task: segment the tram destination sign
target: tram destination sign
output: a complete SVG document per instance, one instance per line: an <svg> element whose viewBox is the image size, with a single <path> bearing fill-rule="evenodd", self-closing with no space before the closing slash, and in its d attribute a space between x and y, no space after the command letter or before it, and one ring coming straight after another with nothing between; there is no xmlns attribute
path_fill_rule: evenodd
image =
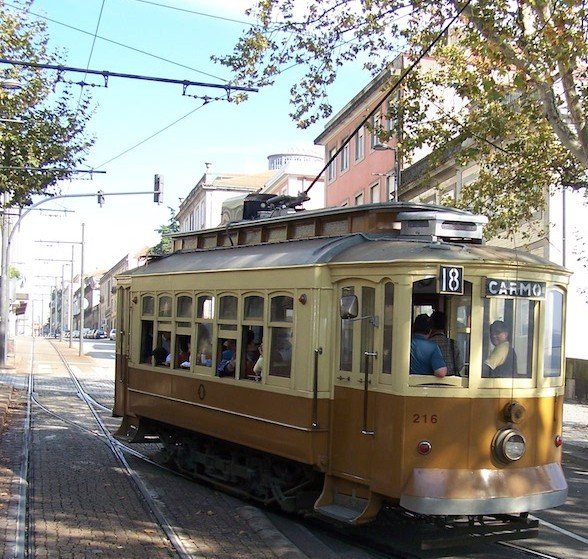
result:
<svg viewBox="0 0 588 559"><path fill-rule="evenodd" d="M485 285L486 286L485 293L486 297L505 297L532 298L536 299L545 297L546 287L545 282L541 282L529 280L515 280L495 278L485 278Z"/></svg>

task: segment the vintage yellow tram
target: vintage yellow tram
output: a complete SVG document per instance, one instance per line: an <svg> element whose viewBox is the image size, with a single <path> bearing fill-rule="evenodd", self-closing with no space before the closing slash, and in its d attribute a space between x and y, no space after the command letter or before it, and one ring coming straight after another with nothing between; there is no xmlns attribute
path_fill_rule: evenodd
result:
<svg viewBox="0 0 588 559"><path fill-rule="evenodd" d="M481 242L485 218L453 209L402 203L386 203L345 208L328 209L240 222L209 230L174 235L174 252L118 277L118 321L122 334L116 341L115 415L124 417L120 433L136 440L148 433L158 433L173 460L185 471L268 503L273 501L290 510L311 506L319 514L350 525L373 521L384 504L427 518L525 517L527 512L557 506L566 499L567 487L561 468L565 304L568 271L530 253L487 246ZM411 326L416 316L442 310L447 320L446 333L461 356L460 365L443 378L427 374L411 374ZM500 320L508 331L516 365L509 373L495 376L483 365L492 348L489 325Z"/></svg>

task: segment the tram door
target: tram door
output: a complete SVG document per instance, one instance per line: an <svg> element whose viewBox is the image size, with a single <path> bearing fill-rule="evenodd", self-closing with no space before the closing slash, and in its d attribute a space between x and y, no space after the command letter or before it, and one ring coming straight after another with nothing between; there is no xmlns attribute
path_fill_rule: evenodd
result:
<svg viewBox="0 0 588 559"><path fill-rule="evenodd" d="M331 472L355 481L370 480L373 442L374 407L371 393L374 363L378 357L374 350L375 330L378 320L375 314L375 303L376 289L370 286L345 286L340 291L340 312L338 372L335 378L333 439L331 447Z"/></svg>
<svg viewBox="0 0 588 559"><path fill-rule="evenodd" d="M113 410L113 416L124 416L126 407L126 401L128 374L128 363L130 320L130 288L127 286L119 286L119 290L117 298L117 322L116 326L117 334L115 340L116 368L115 371L115 398Z"/></svg>

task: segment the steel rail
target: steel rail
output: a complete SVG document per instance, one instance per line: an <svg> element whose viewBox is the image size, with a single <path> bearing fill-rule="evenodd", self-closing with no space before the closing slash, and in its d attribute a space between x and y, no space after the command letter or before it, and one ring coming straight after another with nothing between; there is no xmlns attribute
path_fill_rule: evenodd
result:
<svg viewBox="0 0 588 559"><path fill-rule="evenodd" d="M180 559L204 559L204 557L195 555L187 550L179 537L174 530L170 522L157 504L153 497L139 476L129 464L120 447L121 446L112 436L110 432L92 405L93 399L87 394L63 355L50 339L49 341L66 368L75 387L78 395L87 405L102 433L100 436L106 443L114 455L123 467L126 473L134 483L141 495L143 497L155 519L165 534Z"/></svg>
<svg viewBox="0 0 588 559"><path fill-rule="evenodd" d="M15 532L14 559L26 559L29 555L28 543L29 525L28 505L29 501L29 474L30 452L32 434L31 423L31 404L33 396L34 380L33 374L34 360L34 350L35 338L33 337L29 368L29 373L27 381L27 403L25 421L23 428L23 441L21 455L21 462L19 472L19 487L17 499L17 508Z"/></svg>

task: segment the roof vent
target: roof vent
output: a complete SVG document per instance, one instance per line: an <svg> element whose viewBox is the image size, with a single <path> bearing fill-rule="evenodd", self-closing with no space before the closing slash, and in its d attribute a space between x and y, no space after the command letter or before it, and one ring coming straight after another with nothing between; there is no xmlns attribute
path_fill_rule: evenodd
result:
<svg viewBox="0 0 588 559"><path fill-rule="evenodd" d="M400 212L397 217L401 224L401 235L406 236L430 237L434 240L441 239L449 241L467 241L475 243L481 243L483 238L483 229L488 220L485 216L451 211L424 211L420 212Z"/></svg>

